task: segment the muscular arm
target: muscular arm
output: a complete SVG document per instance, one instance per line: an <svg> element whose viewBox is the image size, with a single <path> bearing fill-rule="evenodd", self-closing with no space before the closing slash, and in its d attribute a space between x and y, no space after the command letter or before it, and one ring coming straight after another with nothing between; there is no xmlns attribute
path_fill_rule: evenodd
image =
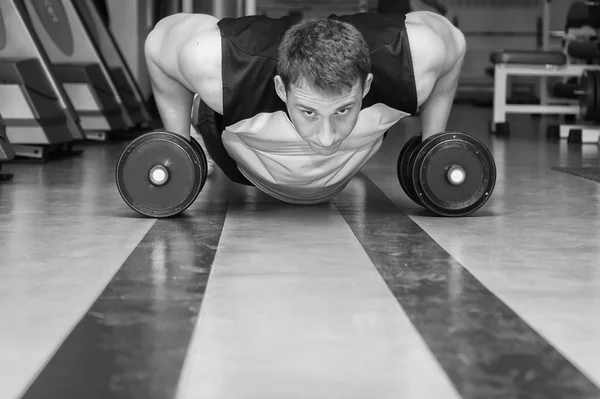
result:
<svg viewBox="0 0 600 399"><path fill-rule="evenodd" d="M152 88L159 113L165 130L182 135L185 138L189 140L190 132L191 108L194 94L178 81L167 74L157 65L152 60L148 60L148 70L151 78Z"/></svg>
<svg viewBox="0 0 600 399"><path fill-rule="evenodd" d="M421 104L420 111L423 139L435 134L445 130L447 122L454 99L466 49L464 36L444 18L428 13L420 21L424 21L412 28L411 48L415 49L413 56L418 96Z"/></svg>
<svg viewBox="0 0 600 399"><path fill-rule="evenodd" d="M166 18L160 21L148 36L145 43L145 57L156 104L165 129L189 139L190 135L190 129L191 111L194 95L202 85L202 69L197 59L202 53L200 48L204 43L203 28L207 31L215 25L215 20L212 16L178 14Z"/></svg>

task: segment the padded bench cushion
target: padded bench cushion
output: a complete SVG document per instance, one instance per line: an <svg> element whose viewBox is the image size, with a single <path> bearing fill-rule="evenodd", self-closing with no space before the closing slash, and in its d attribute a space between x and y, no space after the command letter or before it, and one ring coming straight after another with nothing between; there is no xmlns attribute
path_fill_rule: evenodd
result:
<svg viewBox="0 0 600 399"><path fill-rule="evenodd" d="M490 59L494 64L502 63L513 64L529 64L542 65L546 64L557 65L566 65L567 59L564 53L556 51L534 51L512 50L497 50L491 54Z"/></svg>
<svg viewBox="0 0 600 399"><path fill-rule="evenodd" d="M571 56L577 58L588 60L600 60L600 47L598 42L586 41L579 41L575 40L568 43L567 49L567 53Z"/></svg>

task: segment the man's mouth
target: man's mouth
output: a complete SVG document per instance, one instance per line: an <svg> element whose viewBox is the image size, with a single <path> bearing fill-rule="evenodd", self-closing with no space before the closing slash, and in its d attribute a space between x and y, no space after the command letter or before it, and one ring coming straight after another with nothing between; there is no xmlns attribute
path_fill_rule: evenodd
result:
<svg viewBox="0 0 600 399"><path fill-rule="evenodd" d="M314 144L310 145L312 149L316 154L324 156L331 155L338 151L339 147L340 147L341 143L337 143L329 147L324 147Z"/></svg>

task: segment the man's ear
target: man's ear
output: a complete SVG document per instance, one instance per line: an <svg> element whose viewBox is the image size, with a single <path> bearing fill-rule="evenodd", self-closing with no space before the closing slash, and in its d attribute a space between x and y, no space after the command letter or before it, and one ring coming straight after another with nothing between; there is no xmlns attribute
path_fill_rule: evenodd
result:
<svg viewBox="0 0 600 399"><path fill-rule="evenodd" d="M274 78L275 89L277 94L283 102L287 103L287 94L285 86L280 76L276 75Z"/></svg>
<svg viewBox="0 0 600 399"><path fill-rule="evenodd" d="M370 90L372 81L373 79L373 75L370 73L369 73L365 80L363 87L363 100Z"/></svg>

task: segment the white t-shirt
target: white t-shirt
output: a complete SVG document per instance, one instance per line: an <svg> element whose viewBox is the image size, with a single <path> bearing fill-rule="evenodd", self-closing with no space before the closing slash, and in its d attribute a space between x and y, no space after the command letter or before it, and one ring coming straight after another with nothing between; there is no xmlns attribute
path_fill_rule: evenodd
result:
<svg viewBox="0 0 600 399"><path fill-rule="evenodd" d="M385 132L398 121L409 114L381 104L376 104L361 111L354 128L335 154L324 156L316 154L297 132L285 112L262 113L227 127L222 136L223 143L230 156L235 160L241 173L259 189L277 199L294 204L314 204L326 201L338 194L352 178L379 149Z"/></svg>

